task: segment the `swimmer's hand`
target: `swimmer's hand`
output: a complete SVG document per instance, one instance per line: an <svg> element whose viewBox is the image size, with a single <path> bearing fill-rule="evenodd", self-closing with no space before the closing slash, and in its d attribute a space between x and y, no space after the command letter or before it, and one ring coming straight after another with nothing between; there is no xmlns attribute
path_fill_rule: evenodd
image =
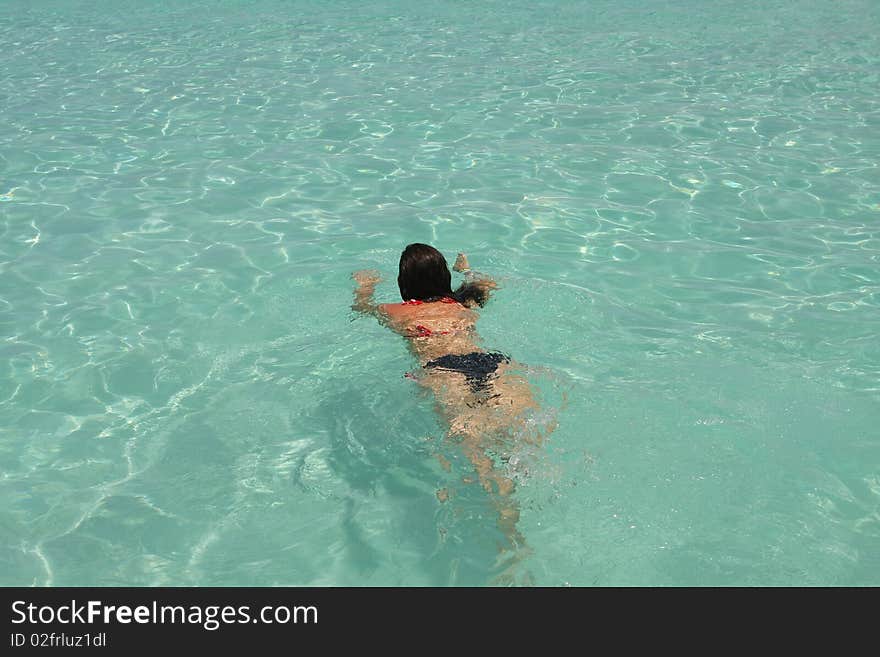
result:
<svg viewBox="0 0 880 657"><path fill-rule="evenodd" d="M381 276L377 270L370 269L368 270L360 270L353 273L352 278L361 286L374 286L381 281Z"/></svg>
<svg viewBox="0 0 880 657"><path fill-rule="evenodd" d="M366 314L379 315L379 305L375 303L373 297L376 285L381 281L381 276L377 270L361 270L353 273L352 278L358 283L358 287L354 290L354 302L351 307L355 311Z"/></svg>
<svg viewBox="0 0 880 657"><path fill-rule="evenodd" d="M459 252L457 256L456 260L453 266L453 270L457 272L461 272L465 271L470 270L470 266L468 262L467 256L463 253Z"/></svg>

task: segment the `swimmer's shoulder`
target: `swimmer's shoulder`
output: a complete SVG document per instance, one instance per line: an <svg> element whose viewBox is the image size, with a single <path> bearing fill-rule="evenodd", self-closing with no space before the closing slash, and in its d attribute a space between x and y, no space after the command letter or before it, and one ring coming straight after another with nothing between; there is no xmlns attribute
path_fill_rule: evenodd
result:
<svg viewBox="0 0 880 657"><path fill-rule="evenodd" d="M381 313L390 317L401 317L401 312L406 307L402 304L398 303L384 303L378 305L378 309Z"/></svg>
<svg viewBox="0 0 880 657"><path fill-rule="evenodd" d="M443 302L420 303L416 304L411 302L405 302L401 303L387 303L379 304L378 308L380 312L390 317L403 318L416 317L421 316L427 313L434 315L448 315L453 316L468 312L469 308L463 304Z"/></svg>
<svg viewBox="0 0 880 657"><path fill-rule="evenodd" d="M378 313L384 317L394 326L407 326L413 323L426 322L449 319L464 319L470 322L475 321L477 314L463 305L438 302L423 304L399 303L384 303L377 306Z"/></svg>

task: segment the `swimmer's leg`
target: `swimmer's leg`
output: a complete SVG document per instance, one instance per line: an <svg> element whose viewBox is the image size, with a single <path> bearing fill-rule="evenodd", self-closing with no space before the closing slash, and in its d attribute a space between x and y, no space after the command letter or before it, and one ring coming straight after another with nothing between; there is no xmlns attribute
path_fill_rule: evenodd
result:
<svg viewBox="0 0 880 657"><path fill-rule="evenodd" d="M515 488L513 480L497 469L491 457L487 454L482 440L474 437L466 437L462 442L462 449L465 455L474 466L482 486L489 494L498 514L498 526L511 545L503 546L502 551L507 547L520 548L526 545L525 537L516 529L520 516L519 508L513 494Z"/></svg>

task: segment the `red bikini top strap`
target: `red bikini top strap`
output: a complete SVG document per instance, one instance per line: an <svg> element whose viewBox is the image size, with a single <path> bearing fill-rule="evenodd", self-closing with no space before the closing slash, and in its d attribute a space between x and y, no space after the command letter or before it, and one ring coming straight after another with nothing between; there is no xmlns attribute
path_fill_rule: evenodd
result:
<svg viewBox="0 0 880 657"><path fill-rule="evenodd" d="M451 332L447 330L439 331L434 331L420 324L415 327L414 332L414 337L429 337L433 335L447 335Z"/></svg>

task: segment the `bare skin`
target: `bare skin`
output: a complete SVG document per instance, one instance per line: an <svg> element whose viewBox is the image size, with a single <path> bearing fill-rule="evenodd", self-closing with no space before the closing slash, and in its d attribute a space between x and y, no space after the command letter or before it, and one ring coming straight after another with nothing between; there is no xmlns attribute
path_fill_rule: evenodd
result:
<svg viewBox="0 0 880 657"><path fill-rule="evenodd" d="M479 316L474 308L442 301L414 304L400 303L376 304L373 300L375 286L381 279L377 271L363 270L352 275L358 284L355 294L354 310L375 316L385 325L407 338L409 346L422 368L413 378L433 392L439 413L450 427L446 437L460 443L463 452L473 465L483 488L492 495L499 514L499 526L514 547L521 548L526 544L516 527L520 512L511 495L514 489L514 482L497 468L489 453L508 453L515 439L541 443L540 433L523 431L527 412L538 407L528 382L516 372L515 363L500 363L485 389L476 392L468 385L465 375L459 372L424 367L431 361L448 354L464 354L487 351L480 346L475 324ZM490 291L498 286L490 277L470 275L466 257L460 253L453 270L468 272L469 279ZM438 491L438 498L444 502L449 496L449 490Z"/></svg>

